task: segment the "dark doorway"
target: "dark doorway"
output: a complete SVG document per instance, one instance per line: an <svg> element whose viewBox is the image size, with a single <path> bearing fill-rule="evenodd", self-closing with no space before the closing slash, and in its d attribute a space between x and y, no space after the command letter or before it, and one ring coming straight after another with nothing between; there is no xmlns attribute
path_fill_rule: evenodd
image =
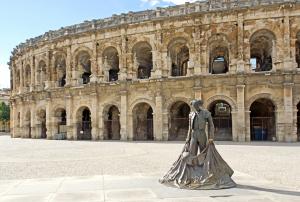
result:
<svg viewBox="0 0 300 202"><path fill-rule="evenodd" d="M251 113L250 114L251 136L251 140L254 141L271 141L276 139L276 135L275 112L275 107L273 103L268 99L259 99L252 103L252 104L250 108Z"/></svg>
<svg viewBox="0 0 300 202"><path fill-rule="evenodd" d="M92 129L91 122L91 114L89 109L88 108L84 108L81 113L81 121L78 125L78 140L90 140L92 139L91 134Z"/></svg>
<svg viewBox="0 0 300 202"><path fill-rule="evenodd" d="M104 138L110 140L120 140L120 119L119 115L120 113L117 107L115 106L111 106L108 111L105 115L106 120L104 121L105 131Z"/></svg>
<svg viewBox="0 0 300 202"><path fill-rule="evenodd" d="M168 139L171 141L183 141L186 139L188 131L189 123L189 118L190 108L188 104L184 102L179 101L172 105L171 109L170 110L170 115L169 124L170 122L169 129L169 135Z"/></svg>
<svg viewBox="0 0 300 202"><path fill-rule="evenodd" d="M133 139L136 140L154 140L153 127L153 111L150 105L145 103L141 103L134 107L133 112L134 116L133 117Z"/></svg>
<svg viewBox="0 0 300 202"><path fill-rule="evenodd" d="M215 130L215 140L220 141L232 141L232 124L231 107L228 103L222 100L217 100L210 105L209 110L211 113L213 119Z"/></svg>

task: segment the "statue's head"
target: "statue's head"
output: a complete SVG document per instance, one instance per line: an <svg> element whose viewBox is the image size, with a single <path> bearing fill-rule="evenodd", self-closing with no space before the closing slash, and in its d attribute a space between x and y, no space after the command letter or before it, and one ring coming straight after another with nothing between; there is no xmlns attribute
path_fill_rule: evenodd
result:
<svg viewBox="0 0 300 202"><path fill-rule="evenodd" d="M194 111L198 111L203 109L203 104L205 103L201 100L195 99L196 100L192 100L190 104L191 104L192 108Z"/></svg>

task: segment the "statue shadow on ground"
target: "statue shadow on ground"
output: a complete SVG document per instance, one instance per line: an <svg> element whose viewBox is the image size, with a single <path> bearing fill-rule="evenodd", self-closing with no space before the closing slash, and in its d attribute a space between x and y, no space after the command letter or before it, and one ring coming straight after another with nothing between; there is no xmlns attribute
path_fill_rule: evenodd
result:
<svg viewBox="0 0 300 202"><path fill-rule="evenodd" d="M300 196L300 192L294 191L283 190L279 189L265 188L256 186L248 185L237 184L236 188L240 189L249 190L265 192L273 193L283 195L296 196Z"/></svg>

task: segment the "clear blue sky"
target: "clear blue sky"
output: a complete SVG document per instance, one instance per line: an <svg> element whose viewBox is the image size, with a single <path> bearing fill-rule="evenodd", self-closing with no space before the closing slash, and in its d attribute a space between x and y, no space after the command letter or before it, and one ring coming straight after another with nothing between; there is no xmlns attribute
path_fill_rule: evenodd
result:
<svg viewBox="0 0 300 202"><path fill-rule="evenodd" d="M9 72L6 64L9 60L10 54L12 50L15 46L29 38L38 36L49 30L55 30L62 27L82 22L83 21L108 17L114 14L126 13L129 11L136 11L149 9L161 6L174 5L174 3L182 3L190 0L108 0L1 0L0 5L0 25L1 29L0 34L0 88L9 87Z"/></svg>

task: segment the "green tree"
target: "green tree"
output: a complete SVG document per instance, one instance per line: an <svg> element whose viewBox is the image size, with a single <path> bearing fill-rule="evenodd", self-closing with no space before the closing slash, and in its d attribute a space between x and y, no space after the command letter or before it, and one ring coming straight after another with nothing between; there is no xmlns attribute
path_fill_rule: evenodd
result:
<svg viewBox="0 0 300 202"><path fill-rule="evenodd" d="M1 102L0 105L0 121L9 121L10 117L10 110L9 105L8 105L3 102Z"/></svg>

